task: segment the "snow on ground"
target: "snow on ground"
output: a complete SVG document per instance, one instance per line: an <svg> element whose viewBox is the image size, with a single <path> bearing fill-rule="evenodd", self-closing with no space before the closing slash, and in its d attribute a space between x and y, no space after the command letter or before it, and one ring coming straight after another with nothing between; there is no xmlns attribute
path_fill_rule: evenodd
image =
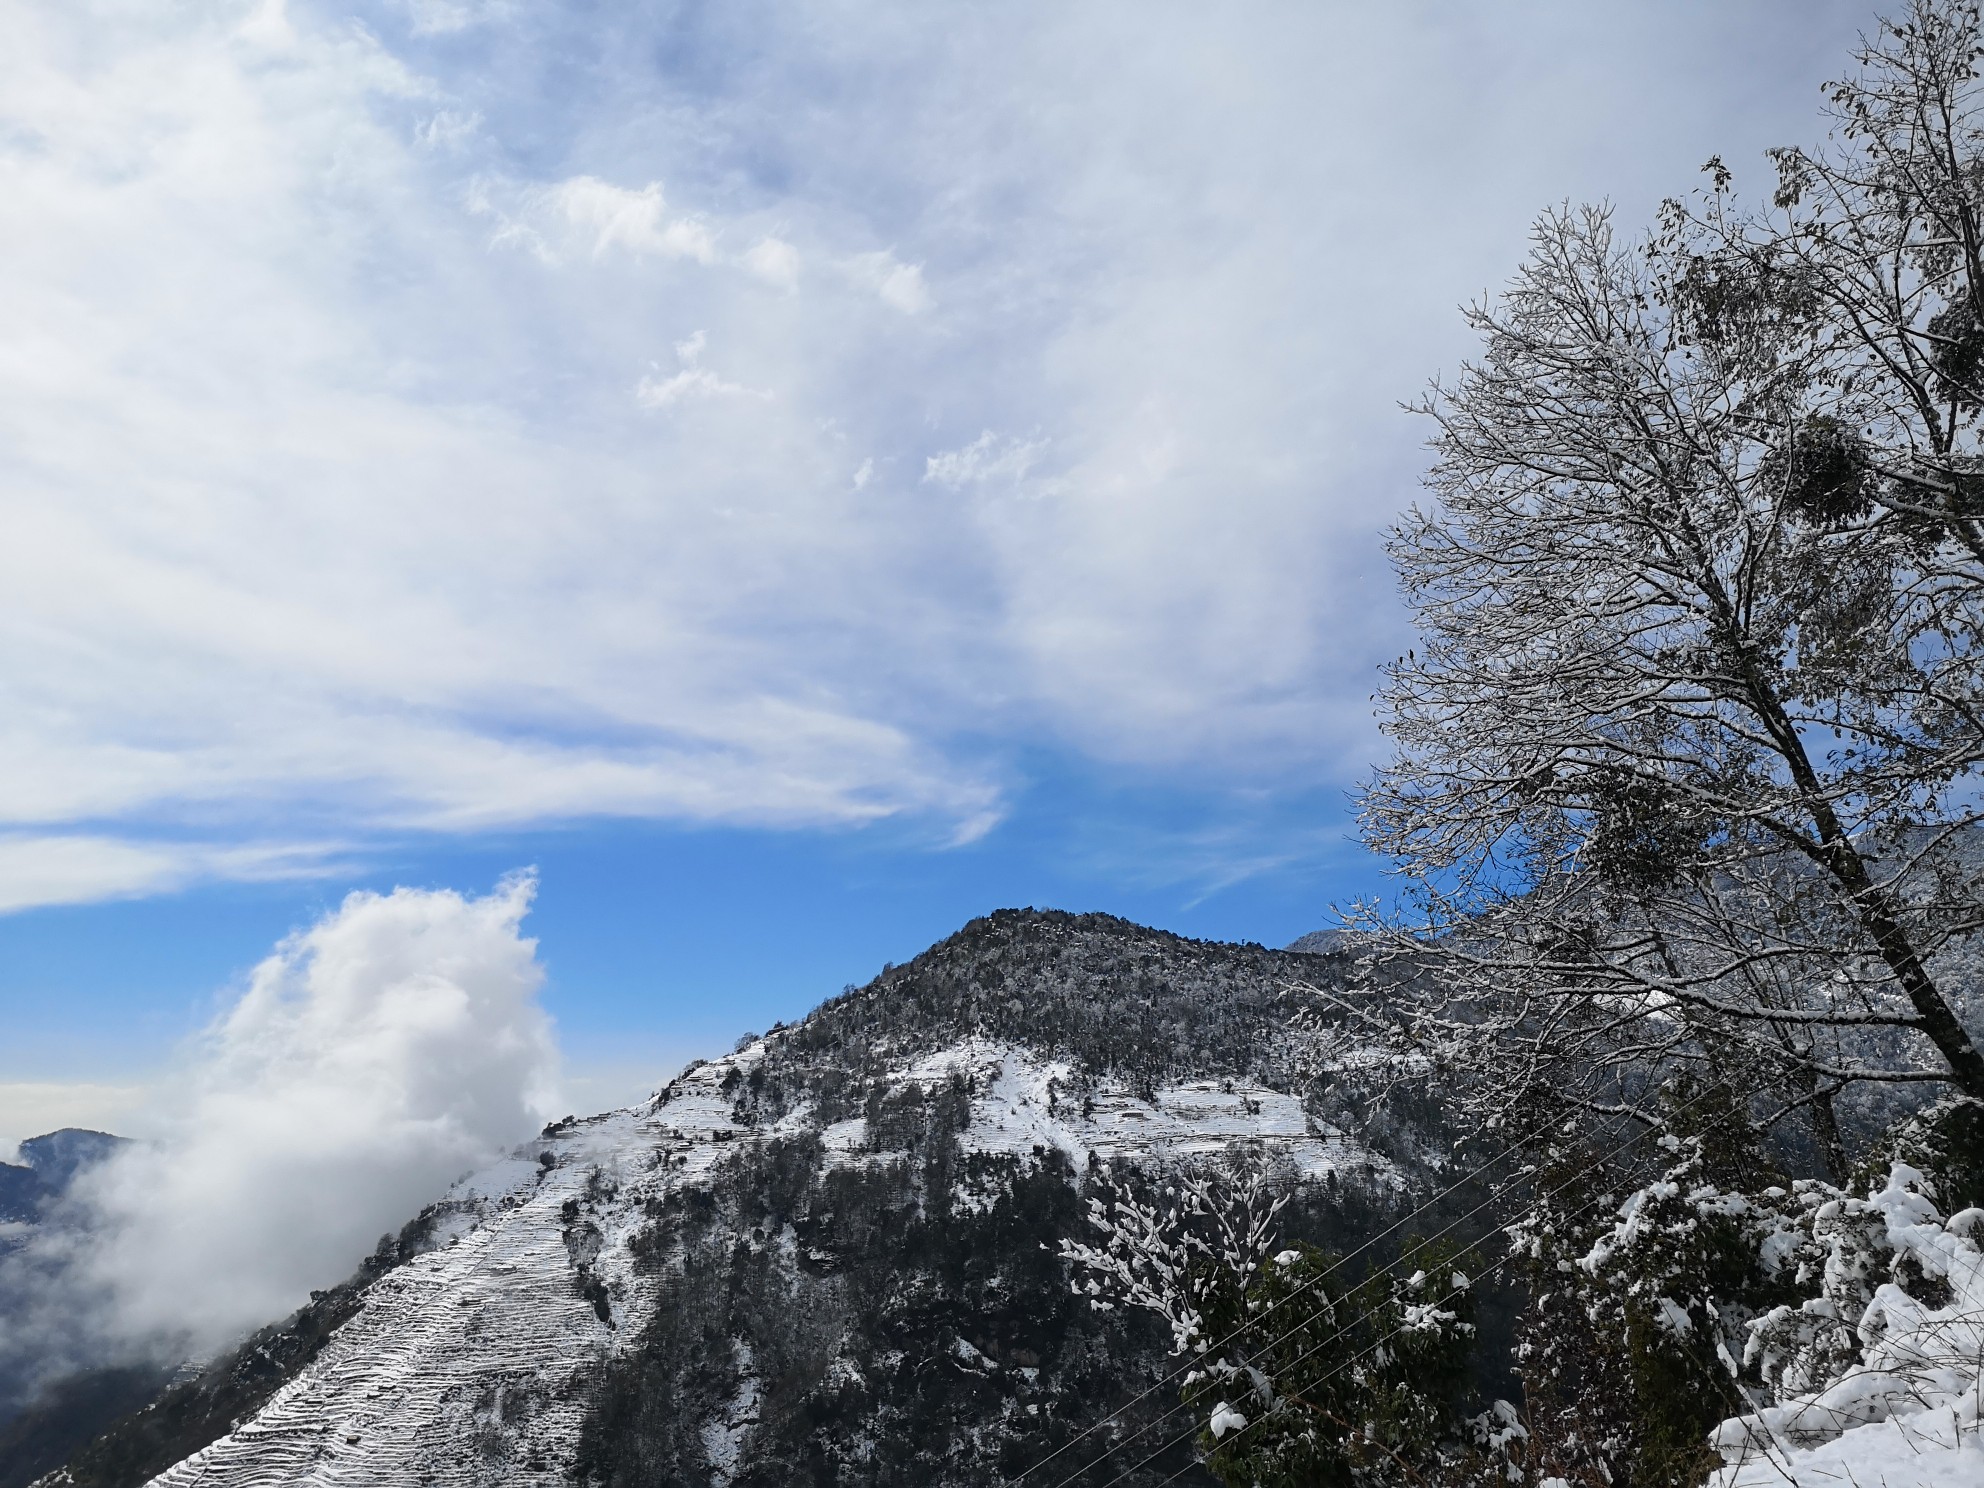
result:
<svg viewBox="0 0 1984 1488"><path fill-rule="evenodd" d="M734 1475L745 1438L758 1421L760 1390L759 1379L751 1372L754 1367L750 1347L739 1340L741 1378L738 1390L723 1416L706 1421L701 1434L703 1443L714 1478L721 1483Z"/></svg>
<svg viewBox="0 0 1984 1488"><path fill-rule="evenodd" d="M1945 1410L1858 1426L1832 1441L1811 1449L1760 1446L1739 1457L1740 1465L1727 1468L1711 1480L1716 1488L1877 1488L1977 1488L1984 1483L1984 1448L1974 1416L1967 1424Z"/></svg>

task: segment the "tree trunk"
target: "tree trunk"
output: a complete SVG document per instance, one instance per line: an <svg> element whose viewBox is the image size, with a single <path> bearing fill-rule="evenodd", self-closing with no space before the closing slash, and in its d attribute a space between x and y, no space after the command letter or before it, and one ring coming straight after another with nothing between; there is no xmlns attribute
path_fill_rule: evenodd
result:
<svg viewBox="0 0 1984 1488"><path fill-rule="evenodd" d="M1711 574L1701 587L1715 605L1725 638L1739 663L1748 704L1771 737L1797 787L1816 834L1816 844L1798 833L1794 837L1805 852L1843 887L1859 921L1920 1018L1920 1028L1944 1057L1952 1082L1967 1095L1984 1100L1984 1058L1933 981L1883 890L1875 884L1857 847L1852 842L1820 782L1797 729L1761 669L1726 594Z"/></svg>

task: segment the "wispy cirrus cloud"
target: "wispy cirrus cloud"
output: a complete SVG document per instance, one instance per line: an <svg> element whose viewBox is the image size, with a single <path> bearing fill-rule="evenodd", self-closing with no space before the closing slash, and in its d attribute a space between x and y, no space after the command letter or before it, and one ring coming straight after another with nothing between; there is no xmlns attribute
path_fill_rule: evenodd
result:
<svg viewBox="0 0 1984 1488"><path fill-rule="evenodd" d="M856 4L806 21L755 2L677 17L437 0L362 0L358 17L304 0L157 8L115 0L32 0L14 11L0 70L0 520L0 826L48 866L17 873L13 903L137 892L309 863L314 842L612 817L837 829L897 818L944 842L996 821L1025 750L1060 750L1125 771L1294 791L1354 777L1370 751L1368 669L1398 638L1375 531L1412 490L1418 434L1394 403L1466 346L1450 307L1508 271L1534 206L1567 194L1664 195L1709 151L1787 136L1859 11L1839 3L1730 21L1717 6L1527 7L1485 18L1438 7L1079 7L1030 24ZM1620 38L1673 66L1614 67Z"/></svg>
<svg viewBox="0 0 1984 1488"><path fill-rule="evenodd" d="M500 224L491 241L499 245L522 244L548 263L557 263L574 251L597 259L615 250L637 257L649 256L691 260L707 266L717 258L716 238L709 224L697 216L669 212L660 182L649 182L638 188L623 187L586 174L543 186L529 186L510 192L515 199L507 210L497 205L493 186L479 182L469 199L474 209L494 216Z"/></svg>
<svg viewBox="0 0 1984 1488"><path fill-rule="evenodd" d="M284 842L273 844L160 841L77 833L48 835L0 833L0 913L26 908L147 896L211 879L246 881L325 877L348 868L351 854L337 845Z"/></svg>
<svg viewBox="0 0 1984 1488"><path fill-rule="evenodd" d="M925 462L924 480L954 490L995 482L1017 486L1039 462L1047 449L1044 441L1025 441L986 430L967 445L928 456Z"/></svg>

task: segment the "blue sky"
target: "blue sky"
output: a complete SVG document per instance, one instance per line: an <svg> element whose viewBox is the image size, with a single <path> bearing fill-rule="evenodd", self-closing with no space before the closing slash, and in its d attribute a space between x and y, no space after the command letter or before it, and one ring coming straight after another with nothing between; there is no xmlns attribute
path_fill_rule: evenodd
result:
<svg viewBox="0 0 1984 1488"><path fill-rule="evenodd" d="M64 1119L115 1120L275 942L361 887L489 888L508 870L537 868L536 934L576 1103L620 1097L1003 904L1102 909L1195 934L1282 943L1379 881L1347 835L1346 794L1380 749L1367 709L1375 664L1408 641L1379 547L1384 522L1414 496L1422 433L1397 405L1470 351L1454 307L1506 278L1541 207L1606 196L1635 224L1717 152L1759 184L1761 148L1815 136L1819 90L1871 13L1827 0L1201 5L290 3L21 0L0 69L0 823L0 1140Z"/></svg>

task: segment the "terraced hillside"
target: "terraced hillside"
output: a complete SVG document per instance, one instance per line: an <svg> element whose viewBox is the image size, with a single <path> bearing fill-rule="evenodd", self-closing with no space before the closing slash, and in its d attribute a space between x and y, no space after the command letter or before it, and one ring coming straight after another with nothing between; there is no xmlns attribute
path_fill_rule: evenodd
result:
<svg viewBox="0 0 1984 1488"><path fill-rule="evenodd" d="M1335 959L1188 941L1109 918L1021 911L981 919L919 958L718 1060L692 1067L641 1107L557 1125L443 1197L347 1283L106 1433L48 1482L82 1485L413 1484L955 1484L1001 1482L1125 1400L1159 1371L1164 1343L1140 1317L1077 1306L1053 1245L1081 1228L1082 1188L1113 1168L1155 1174L1251 1143L1273 1154L1301 1193L1290 1230L1326 1243L1365 1232L1417 1185L1414 1171L1352 1139L1330 1120L1327 1083L1301 1080L1286 1028L1296 983L1343 976ZM1073 1456L1099 1485L1124 1465L1095 1442ZM1157 1483L1185 1461L1154 1462L1137 1480Z"/></svg>

